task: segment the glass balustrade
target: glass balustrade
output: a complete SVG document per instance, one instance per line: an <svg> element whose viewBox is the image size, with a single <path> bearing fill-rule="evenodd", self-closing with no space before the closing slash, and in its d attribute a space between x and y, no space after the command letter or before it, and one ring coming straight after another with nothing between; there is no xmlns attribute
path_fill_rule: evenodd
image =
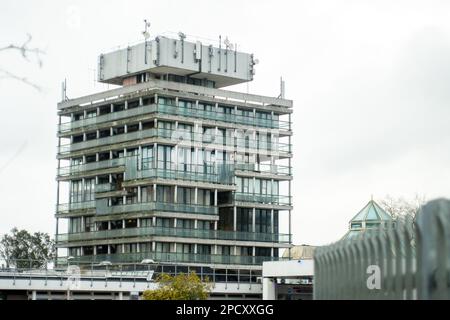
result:
<svg viewBox="0 0 450 320"><path fill-rule="evenodd" d="M144 260L151 259L157 263L164 262L171 262L176 263L180 262L187 263L198 263L221 264L260 265L265 261L272 261L287 260L281 257L259 256L222 255L210 254L178 253L154 252L141 252L139 253L100 254L95 255L76 256L67 261L67 257L58 257L58 262L60 265L66 263L74 264L83 263L101 263L107 261L113 263L139 263Z"/></svg>
<svg viewBox="0 0 450 320"><path fill-rule="evenodd" d="M291 204L291 197L289 196L280 195L260 194L248 193L236 192L235 191L234 196L235 201L250 202L255 202L264 204L285 205L290 206Z"/></svg>
<svg viewBox="0 0 450 320"><path fill-rule="evenodd" d="M159 138L171 140L168 143L189 143L217 145L221 145L235 148L239 151L252 150L265 150L273 152L282 152L291 153L291 144L278 142L263 142L256 140L250 135L247 137L225 137L213 134L203 133L196 133L180 129L177 130L173 129L154 128L154 129L143 130L130 133L125 133L87 141L58 146L58 152L63 155L72 152L107 145L148 138Z"/></svg>
<svg viewBox="0 0 450 320"><path fill-rule="evenodd" d="M153 236L179 237L186 238L197 238L219 240L248 241L270 242L281 243L290 243L290 238L288 234L280 234L264 233L232 231L214 230L187 229L181 228L150 227L143 227L139 228L129 228L106 230L87 232L63 234L59 234L56 238L58 243L72 241L96 240L117 238L130 237Z"/></svg>

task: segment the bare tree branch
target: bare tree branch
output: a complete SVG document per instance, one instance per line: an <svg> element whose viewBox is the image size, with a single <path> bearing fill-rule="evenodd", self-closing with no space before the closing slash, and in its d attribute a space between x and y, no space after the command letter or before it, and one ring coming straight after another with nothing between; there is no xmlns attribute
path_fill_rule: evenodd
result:
<svg viewBox="0 0 450 320"><path fill-rule="evenodd" d="M392 196L388 195L383 199L378 202L383 208L387 212L395 219L402 216L410 215L413 217L415 217L419 210L421 206L425 203L426 199L423 195L416 194L413 198L407 200L401 197L397 198L393 198Z"/></svg>
<svg viewBox="0 0 450 320"><path fill-rule="evenodd" d="M42 88L38 85L30 81L26 78L24 77L20 77L6 70L0 69L0 73L2 73L5 75L1 76L0 75L0 79L9 78L20 81L34 88L38 91L42 91Z"/></svg>
<svg viewBox="0 0 450 320"><path fill-rule="evenodd" d="M32 62L30 58L34 57L39 67L42 68L43 64L41 57L43 55L45 55L45 52L38 48L30 48L29 45L32 40L32 36L29 34L27 34L27 40L21 45L10 44L10 45L4 47L0 47L0 52L9 51L7 50L19 51L22 57L28 62ZM32 87L38 91L42 91L40 86L30 81L25 77L18 76L14 73L4 69L0 67L0 79L13 79L21 82Z"/></svg>
<svg viewBox="0 0 450 320"><path fill-rule="evenodd" d="M25 60L30 61L30 55L34 55L39 66L41 68L43 64L41 57L43 55L45 55L45 52L38 48L29 48L28 45L31 41L33 37L29 34L27 34L27 40L21 45L17 45L11 44L5 47L0 48L0 53L1 51L12 50L16 50L20 52L22 56Z"/></svg>

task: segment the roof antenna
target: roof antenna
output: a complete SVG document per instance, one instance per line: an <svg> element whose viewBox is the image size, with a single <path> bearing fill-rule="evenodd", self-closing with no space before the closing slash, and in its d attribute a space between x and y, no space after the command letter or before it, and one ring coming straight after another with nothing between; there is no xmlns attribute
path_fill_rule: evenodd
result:
<svg viewBox="0 0 450 320"><path fill-rule="evenodd" d="M65 78L64 81L62 83L62 97L61 97L63 102L67 101L69 100L67 96L67 81Z"/></svg>
<svg viewBox="0 0 450 320"><path fill-rule="evenodd" d="M149 63L147 61L147 41L150 37L150 34L148 30L151 24L151 23L146 20L148 19L144 19L145 27L144 31L142 33L144 37L145 41L144 50L145 50L144 54L145 60L145 64Z"/></svg>
<svg viewBox="0 0 450 320"><path fill-rule="evenodd" d="M280 78L280 95L277 97L280 99L284 99L285 97L285 82L281 76Z"/></svg>

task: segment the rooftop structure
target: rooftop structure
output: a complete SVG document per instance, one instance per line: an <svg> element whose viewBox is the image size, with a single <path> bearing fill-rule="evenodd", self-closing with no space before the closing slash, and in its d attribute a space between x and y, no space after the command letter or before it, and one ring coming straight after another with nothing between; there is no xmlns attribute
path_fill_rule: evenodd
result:
<svg viewBox="0 0 450 320"><path fill-rule="evenodd" d="M393 220L391 216L372 199L368 202L366 206L357 213L351 220L349 224L349 230L344 237L344 239L353 237L358 234L379 228L382 225Z"/></svg>
<svg viewBox="0 0 450 320"><path fill-rule="evenodd" d="M87 263L107 261L114 263L137 262L145 260L194 266L236 267L243 266L260 271L262 262L282 259L278 250L291 248L291 186L292 132L291 128L292 100L249 94L219 89L225 86L252 80L254 61L251 55L176 39L158 38L126 49L101 55L99 59L100 82L122 85L122 87L70 100L64 99L58 105L58 190L56 213L57 224L56 235L59 262Z"/></svg>
<svg viewBox="0 0 450 320"><path fill-rule="evenodd" d="M200 41L188 42L183 36L178 39L172 39L165 37L157 37L153 40L108 53L100 55L98 65L98 78L100 82L121 85L128 85L154 78L160 79L165 76L170 81L176 81L202 85L209 87L218 88L241 83L253 80L255 60L252 54L239 52L229 44L217 48L210 45L203 45Z"/></svg>

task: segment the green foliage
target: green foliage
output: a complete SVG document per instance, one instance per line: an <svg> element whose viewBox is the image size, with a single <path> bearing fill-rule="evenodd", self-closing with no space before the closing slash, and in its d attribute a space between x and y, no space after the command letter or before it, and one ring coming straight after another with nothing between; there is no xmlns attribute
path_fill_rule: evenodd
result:
<svg viewBox="0 0 450 320"><path fill-rule="evenodd" d="M206 300L209 296L212 286L207 278L203 283L194 271L188 274L181 273L175 276L168 275L163 273L158 276L156 280L159 284L159 288L154 290L148 290L144 291L143 296L144 300Z"/></svg>
<svg viewBox="0 0 450 320"><path fill-rule="evenodd" d="M18 268L26 268L31 267L35 268L42 267L45 263L44 261L52 259L55 253L55 244L48 234L40 232L38 232L31 234L28 231L15 228L11 230L11 234L5 234L0 241L0 257L6 261L8 268L12 263Z"/></svg>

